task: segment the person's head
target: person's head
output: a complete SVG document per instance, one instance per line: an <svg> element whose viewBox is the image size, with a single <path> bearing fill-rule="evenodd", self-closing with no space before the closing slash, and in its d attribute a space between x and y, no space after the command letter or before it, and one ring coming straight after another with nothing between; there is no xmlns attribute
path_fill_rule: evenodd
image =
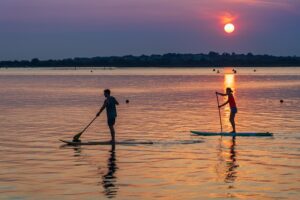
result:
<svg viewBox="0 0 300 200"><path fill-rule="evenodd" d="M226 87L226 92L228 95L232 93L233 93L232 89L228 87L227 89Z"/></svg>
<svg viewBox="0 0 300 200"><path fill-rule="evenodd" d="M109 89L105 89L104 91L104 95L105 97L109 97L111 92L110 91Z"/></svg>

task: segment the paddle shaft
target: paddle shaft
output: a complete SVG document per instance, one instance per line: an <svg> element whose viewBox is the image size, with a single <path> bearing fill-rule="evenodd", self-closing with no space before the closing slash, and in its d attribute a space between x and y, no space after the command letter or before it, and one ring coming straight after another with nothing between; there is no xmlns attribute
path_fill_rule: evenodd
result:
<svg viewBox="0 0 300 200"><path fill-rule="evenodd" d="M218 105L219 115L221 130L221 134L223 132L222 129L222 125L221 114L219 105L219 101L217 93L216 92L217 103Z"/></svg>
<svg viewBox="0 0 300 200"><path fill-rule="evenodd" d="M84 133L86 129L95 121L98 116L95 116L91 122L79 133L74 136L74 140L75 138L77 139L81 138L80 137L83 133L83 131Z"/></svg>

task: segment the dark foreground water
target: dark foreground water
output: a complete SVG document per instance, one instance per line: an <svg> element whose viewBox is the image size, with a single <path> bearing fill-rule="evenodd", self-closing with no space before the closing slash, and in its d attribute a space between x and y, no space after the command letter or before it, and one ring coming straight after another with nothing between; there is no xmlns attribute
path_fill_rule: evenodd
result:
<svg viewBox="0 0 300 200"><path fill-rule="evenodd" d="M104 199L108 198L123 199L296 199L300 197L300 68L258 68L256 72L251 69L237 69L237 74L232 74L230 69L220 69L221 73L217 74L209 68L203 69L123 69L61 70L51 69L45 70L33 69L0 70L0 199ZM71 139L73 135L81 131L95 115L103 101L102 90L109 87L120 103L116 127L117 140L134 140L153 141L154 145L119 145L114 149L110 146L89 146L75 147L63 146L59 139ZM238 131L264 132L268 131L274 133L274 138L237 138L233 140L229 137L202 137L191 135L189 130L220 131L220 126L215 91L222 91L229 86L233 88L239 111L236 118ZM81 140L110 140L104 112L83 136ZM228 121L229 110L227 106L221 110L223 129L230 132L230 125ZM125 104L126 99L130 100L130 104ZM192 143L202 140L202 143Z"/></svg>

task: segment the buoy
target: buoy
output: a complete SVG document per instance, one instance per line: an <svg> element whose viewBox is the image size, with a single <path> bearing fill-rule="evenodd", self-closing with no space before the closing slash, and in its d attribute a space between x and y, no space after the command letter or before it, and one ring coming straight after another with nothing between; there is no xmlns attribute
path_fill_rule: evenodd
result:
<svg viewBox="0 0 300 200"><path fill-rule="evenodd" d="M130 103L129 102L128 98L126 101L126 104Z"/></svg>
<svg viewBox="0 0 300 200"><path fill-rule="evenodd" d="M215 71L215 69L212 70Z"/></svg>
<svg viewBox="0 0 300 200"><path fill-rule="evenodd" d="M280 102L281 103L285 102L281 99Z"/></svg>

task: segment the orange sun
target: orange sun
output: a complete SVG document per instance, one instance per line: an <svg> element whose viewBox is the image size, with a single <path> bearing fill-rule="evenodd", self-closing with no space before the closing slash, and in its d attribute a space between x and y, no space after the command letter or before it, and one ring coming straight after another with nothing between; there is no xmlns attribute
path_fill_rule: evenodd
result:
<svg viewBox="0 0 300 200"><path fill-rule="evenodd" d="M231 23L227 23L226 25L225 23L224 29L226 33L232 33L235 29L234 25Z"/></svg>

